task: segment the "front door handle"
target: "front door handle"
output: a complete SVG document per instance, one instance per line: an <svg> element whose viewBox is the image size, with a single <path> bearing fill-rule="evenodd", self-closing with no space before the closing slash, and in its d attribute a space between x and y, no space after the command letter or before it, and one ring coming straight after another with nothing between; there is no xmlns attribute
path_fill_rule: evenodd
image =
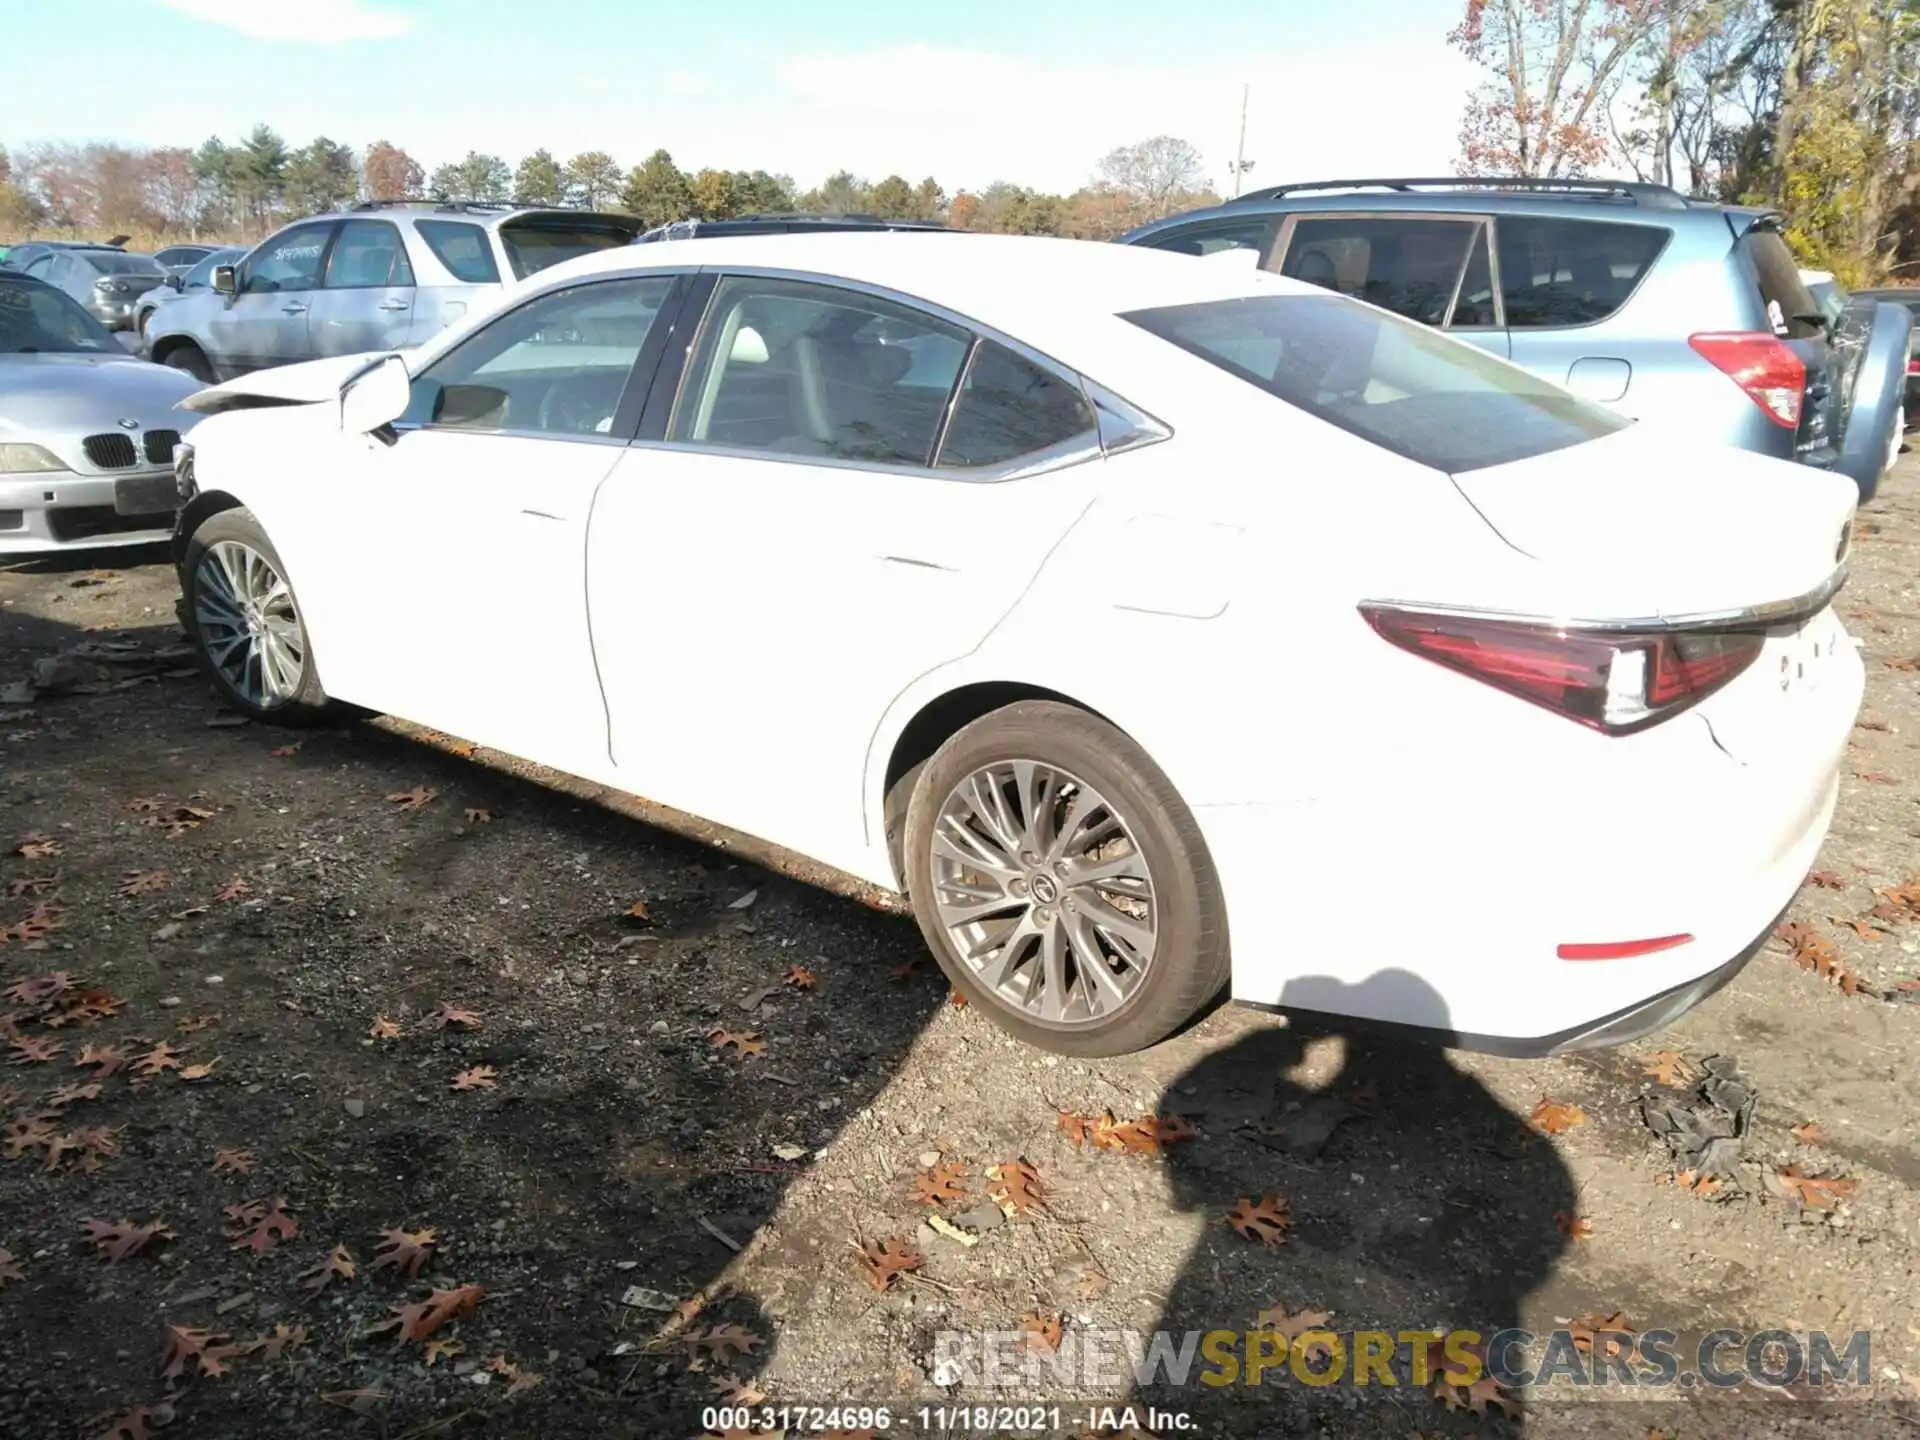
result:
<svg viewBox="0 0 1920 1440"><path fill-rule="evenodd" d="M282 307L284 313L290 315L298 315L307 313L309 307L302 303L295 302Z"/></svg>
<svg viewBox="0 0 1920 1440"><path fill-rule="evenodd" d="M404 311L410 308L408 302L396 299L389 299L379 304L378 310L385 312L393 312Z"/></svg>

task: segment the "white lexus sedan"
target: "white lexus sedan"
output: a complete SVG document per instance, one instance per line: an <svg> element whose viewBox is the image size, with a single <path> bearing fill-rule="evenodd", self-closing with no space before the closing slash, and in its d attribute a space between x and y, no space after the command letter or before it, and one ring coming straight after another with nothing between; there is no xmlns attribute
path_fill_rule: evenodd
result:
<svg viewBox="0 0 1920 1440"><path fill-rule="evenodd" d="M201 392L177 548L190 631L230 703L264 720L313 721L336 701L398 716L688 812L907 896L938 962L971 1003L1027 1042L1076 1055L1123 1053L1163 1039L1215 997L1422 1028L1451 1042L1525 1055L1617 1042L1655 1029L1727 980L1767 936L1822 844L1864 675L1830 603L1844 576L1856 488L1846 479L1725 448L1680 449L1481 351L1361 303L1278 277L1144 249L1013 237L883 233L692 240L601 252L548 270L418 350L289 366Z"/></svg>

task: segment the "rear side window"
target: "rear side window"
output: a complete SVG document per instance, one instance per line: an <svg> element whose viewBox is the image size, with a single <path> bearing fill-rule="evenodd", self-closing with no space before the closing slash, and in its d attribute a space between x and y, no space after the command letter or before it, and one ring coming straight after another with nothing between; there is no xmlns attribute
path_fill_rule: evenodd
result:
<svg viewBox="0 0 1920 1440"><path fill-rule="evenodd" d="M1357 216L1313 216L1296 220L1281 269L1283 274L1365 301L1430 326L1445 323L1483 225L1477 220Z"/></svg>
<svg viewBox="0 0 1920 1440"><path fill-rule="evenodd" d="M415 221L415 228L432 252L459 282L475 284L499 283L500 276L486 232L481 227L461 222L430 220Z"/></svg>
<svg viewBox="0 0 1920 1440"><path fill-rule="evenodd" d="M1622 429L1629 422L1471 346L1421 326L1333 297L1264 295L1131 312L1123 317L1199 358L1314 416L1406 458L1451 474L1504 464L1575 446Z"/></svg>
<svg viewBox="0 0 1920 1440"><path fill-rule="evenodd" d="M923 312L866 294L826 285L769 278L728 276L717 285L677 405L668 438L684 443L755 450L773 454L919 467L927 466L972 339L969 332Z"/></svg>
<svg viewBox="0 0 1920 1440"><path fill-rule="evenodd" d="M1737 247L1752 267L1758 280L1760 300L1765 311L1766 323L1776 334L1789 339L1808 339L1821 333L1819 325L1809 318L1821 313L1818 303L1802 278L1791 253L1781 236L1771 228L1754 227L1739 240Z"/></svg>
<svg viewBox="0 0 1920 1440"><path fill-rule="evenodd" d="M1608 318L1629 298L1672 235L1666 228L1592 221L1502 216L1497 222L1499 263L1507 326L1511 329L1558 328L1589 324Z"/></svg>
<svg viewBox="0 0 1920 1440"><path fill-rule="evenodd" d="M982 340L973 354L939 453L938 468L979 468L995 466L1084 440L1089 446L1097 442L1095 413L1079 386L994 342Z"/></svg>
<svg viewBox="0 0 1920 1440"><path fill-rule="evenodd" d="M538 222L534 223L509 223L501 227L500 238L516 278L523 278L556 264L590 253L627 244L632 237L632 229L606 224Z"/></svg>
<svg viewBox="0 0 1920 1440"><path fill-rule="evenodd" d="M344 224L329 255L324 285L331 289L354 288L405 287L414 285L414 278L397 228L386 221L352 220Z"/></svg>
<svg viewBox="0 0 1920 1440"><path fill-rule="evenodd" d="M1230 249L1252 249L1264 255L1270 245L1277 223L1276 217L1257 217L1252 219L1225 223L1197 225L1154 236L1140 242L1145 246L1183 254L1202 256Z"/></svg>

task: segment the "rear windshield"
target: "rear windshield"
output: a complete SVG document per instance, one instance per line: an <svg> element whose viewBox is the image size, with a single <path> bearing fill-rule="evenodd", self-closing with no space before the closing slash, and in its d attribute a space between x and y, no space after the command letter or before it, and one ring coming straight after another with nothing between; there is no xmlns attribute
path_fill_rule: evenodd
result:
<svg viewBox="0 0 1920 1440"><path fill-rule="evenodd" d="M1741 237L1737 248L1745 254L1757 276L1761 301L1769 325L1776 334L1790 339L1808 339L1822 333L1817 317L1824 313L1802 277L1790 250L1780 235L1772 229L1758 225Z"/></svg>
<svg viewBox="0 0 1920 1440"><path fill-rule="evenodd" d="M414 223L418 233L439 260L458 281L473 284L498 283L500 277L485 230L476 225L460 222L433 220L419 220Z"/></svg>
<svg viewBox="0 0 1920 1440"><path fill-rule="evenodd" d="M596 251L626 245L633 237L632 229L613 225L560 221L556 222L512 223L501 226L500 236L516 278L523 278L556 264Z"/></svg>
<svg viewBox="0 0 1920 1440"><path fill-rule="evenodd" d="M1284 401L1405 458L1452 474L1503 464L1574 446L1623 429L1630 422L1460 341L1371 307L1331 296L1264 295L1131 312L1122 317Z"/></svg>
<svg viewBox="0 0 1920 1440"><path fill-rule="evenodd" d="M31 281L0 278L0 354L121 352L110 334L71 297L49 285Z"/></svg>
<svg viewBox="0 0 1920 1440"><path fill-rule="evenodd" d="M101 251L83 252L85 262L97 272L104 275L157 275L162 273L162 268L154 257L148 255Z"/></svg>

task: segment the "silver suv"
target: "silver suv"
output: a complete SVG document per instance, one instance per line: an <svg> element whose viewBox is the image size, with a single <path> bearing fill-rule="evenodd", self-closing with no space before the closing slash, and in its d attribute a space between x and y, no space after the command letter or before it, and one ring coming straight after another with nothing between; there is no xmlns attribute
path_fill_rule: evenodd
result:
<svg viewBox="0 0 1920 1440"><path fill-rule="evenodd" d="M630 216L580 210L433 201L382 201L296 222L267 238L236 265L215 267L210 289L183 294L155 311L147 335L150 358L212 383L254 370L334 355L398 349L419 344L465 313L470 304L507 284L577 255L631 243L641 226Z"/></svg>
<svg viewBox="0 0 1920 1440"><path fill-rule="evenodd" d="M1197 255L1251 249L1263 267L1349 294L1448 332L1630 416L1849 475L1870 500L1884 467L1900 405L1911 321L1900 306L1865 304L1830 316L1807 290L1772 212L1690 199L1664 186L1622 181L1452 177L1330 181L1265 188L1219 206L1155 222L1122 237L1122 241Z"/></svg>

